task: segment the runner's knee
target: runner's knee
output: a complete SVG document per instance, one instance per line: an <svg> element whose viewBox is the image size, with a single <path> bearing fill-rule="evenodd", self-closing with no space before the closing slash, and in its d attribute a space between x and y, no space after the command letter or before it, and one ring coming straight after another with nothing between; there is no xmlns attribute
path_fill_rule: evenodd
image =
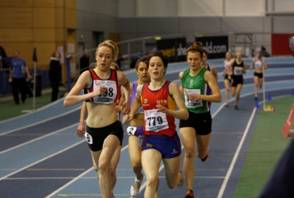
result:
<svg viewBox="0 0 294 198"><path fill-rule="evenodd" d="M103 172L108 171L112 170L111 169L110 162L106 160L100 159L99 162L99 171Z"/></svg>
<svg viewBox="0 0 294 198"><path fill-rule="evenodd" d="M195 154L195 148L189 147L187 148L185 148L185 157L188 158L193 158Z"/></svg>
<svg viewBox="0 0 294 198"><path fill-rule="evenodd" d="M151 188L155 188L158 184L159 180L157 176L150 176L152 177L148 177L146 182L148 186L153 187Z"/></svg>

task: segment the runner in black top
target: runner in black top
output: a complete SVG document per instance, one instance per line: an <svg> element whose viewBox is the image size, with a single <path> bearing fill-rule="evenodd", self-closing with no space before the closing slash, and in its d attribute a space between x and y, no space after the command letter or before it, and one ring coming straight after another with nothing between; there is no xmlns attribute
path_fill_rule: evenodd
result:
<svg viewBox="0 0 294 198"><path fill-rule="evenodd" d="M244 79L243 78L243 74L244 74L246 70L244 62L242 58L241 50L236 52L236 57L232 65L233 77L232 75L233 80L232 85L232 95L233 97L236 96L235 104L234 107L236 110L239 109L240 95L243 84Z"/></svg>

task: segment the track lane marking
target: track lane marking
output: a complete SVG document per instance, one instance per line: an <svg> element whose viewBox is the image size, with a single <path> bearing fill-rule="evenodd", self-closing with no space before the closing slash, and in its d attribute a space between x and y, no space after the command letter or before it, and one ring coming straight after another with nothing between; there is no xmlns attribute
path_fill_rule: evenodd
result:
<svg viewBox="0 0 294 198"><path fill-rule="evenodd" d="M68 182L54 191L48 195L47 194L46 198L50 198L55 195L60 191L64 189L76 181L81 178L85 175L92 171L93 169L93 167L90 168L76 177L72 180ZM128 148L128 145L124 146L121 150L121 152L122 152Z"/></svg>
<svg viewBox="0 0 294 198"><path fill-rule="evenodd" d="M61 129L54 131L56 132L51 132L45 135L41 136L37 138L32 139L23 143L19 144L4 150L0 151L0 154L3 154L16 149L26 145L37 141L53 135L55 135L71 128L75 126L76 125L78 124L76 123L74 124Z"/></svg>
<svg viewBox="0 0 294 198"><path fill-rule="evenodd" d="M36 122L35 122L31 124L29 124L25 126L14 129L4 132L0 133L0 137L6 135L16 132L17 132L24 129L35 126L41 124L45 123L54 119L60 118L67 115L79 110L81 108L79 107L74 109L73 109L62 114L60 114L57 116L52 117Z"/></svg>
<svg viewBox="0 0 294 198"><path fill-rule="evenodd" d="M222 198L226 188L228 182L238 158L239 155L244 143L250 128L256 113L257 109L258 108L254 107L249 119L243 135L239 143L232 160L230 164L229 168L225 176L224 180L218 193L217 198Z"/></svg>
<svg viewBox="0 0 294 198"><path fill-rule="evenodd" d="M81 140L74 144L57 152L47 156L39 160L29 164L8 174L4 176L0 177L0 181L1 181L11 176L12 175L16 174L28 168L37 164L46 160L59 154L71 149L72 148L81 144L85 141L83 140Z"/></svg>

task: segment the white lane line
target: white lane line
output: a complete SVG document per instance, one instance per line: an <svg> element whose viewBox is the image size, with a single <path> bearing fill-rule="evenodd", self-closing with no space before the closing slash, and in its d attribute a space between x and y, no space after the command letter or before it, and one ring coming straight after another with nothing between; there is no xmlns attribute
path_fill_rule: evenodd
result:
<svg viewBox="0 0 294 198"><path fill-rule="evenodd" d="M0 154L3 154L16 149L18 148L26 145L37 141L48 137L59 133L71 128L75 126L76 125L78 124L76 123L74 124L69 126L58 130L54 132L50 132L49 134L44 135L37 138L35 138L21 144L19 144L17 145L4 150L0 151Z"/></svg>
<svg viewBox="0 0 294 198"><path fill-rule="evenodd" d="M11 176L12 175L16 174L28 168L37 164L46 160L59 154L71 149L72 148L79 145L80 144L81 144L85 141L83 140L80 141L68 147L57 152L47 156L39 160L29 164L19 169L4 176L0 177L0 181L1 181Z"/></svg>
<svg viewBox="0 0 294 198"><path fill-rule="evenodd" d="M68 182L48 195L47 194L46 198L50 198L55 195L62 190L69 186L75 182L79 179L80 179L85 175L92 171L93 169L93 167L91 167L91 168L82 173L76 177L72 180ZM128 145L124 146L121 150L121 152L122 152L128 148ZM96 196L97 198L97 195Z"/></svg>
<svg viewBox="0 0 294 198"><path fill-rule="evenodd" d="M212 115L212 119L213 118L224 108L225 104L226 103L222 103L218 108Z"/></svg>
<svg viewBox="0 0 294 198"><path fill-rule="evenodd" d="M76 108L70 111L66 112L62 114L60 114L57 116L52 117L42 120L38 122L35 122L31 124L29 124L25 126L17 128L1 133L0 132L0 136L3 136L11 133L16 132L20 130L21 130L31 127L47 122L60 117L66 116L66 115L74 112L75 111L79 110L81 108L79 107L77 108Z"/></svg>
<svg viewBox="0 0 294 198"><path fill-rule="evenodd" d="M248 133L253 120L257 109L255 107L252 112L250 117L243 135L239 143L233 158L231 162L228 170L225 177L220 189L218 193L217 198L222 198L226 188L228 182L234 168L236 162L240 153L242 147L244 143Z"/></svg>

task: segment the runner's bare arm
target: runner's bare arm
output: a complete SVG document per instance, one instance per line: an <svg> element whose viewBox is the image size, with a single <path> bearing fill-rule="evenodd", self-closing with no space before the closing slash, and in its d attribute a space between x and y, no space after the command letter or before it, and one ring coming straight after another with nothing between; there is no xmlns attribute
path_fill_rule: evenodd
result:
<svg viewBox="0 0 294 198"><path fill-rule="evenodd" d="M84 71L79 77L77 81L70 91L66 96L64 100L64 106L68 106L73 105L80 102L84 101L93 97L101 94L108 90L102 87L94 92L88 92L90 93L80 95L81 90L85 88L90 79L90 72L88 71Z"/></svg>
<svg viewBox="0 0 294 198"><path fill-rule="evenodd" d="M203 100L214 102L220 102L221 100L221 93L219 87L215 78L211 72L207 71L206 70L204 77L205 79L212 91L212 94L210 95L200 95L200 99Z"/></svg>
<svg viewBox="0 0 294 198"><path fill-rule="evenodd" d="M83 137L84 134L86 129L86 125L85 121L88 113L87 109L86 102L83 102L81 106L80 115L80 119L79 124L77 128L77 134L79 137Z"/></svg>

